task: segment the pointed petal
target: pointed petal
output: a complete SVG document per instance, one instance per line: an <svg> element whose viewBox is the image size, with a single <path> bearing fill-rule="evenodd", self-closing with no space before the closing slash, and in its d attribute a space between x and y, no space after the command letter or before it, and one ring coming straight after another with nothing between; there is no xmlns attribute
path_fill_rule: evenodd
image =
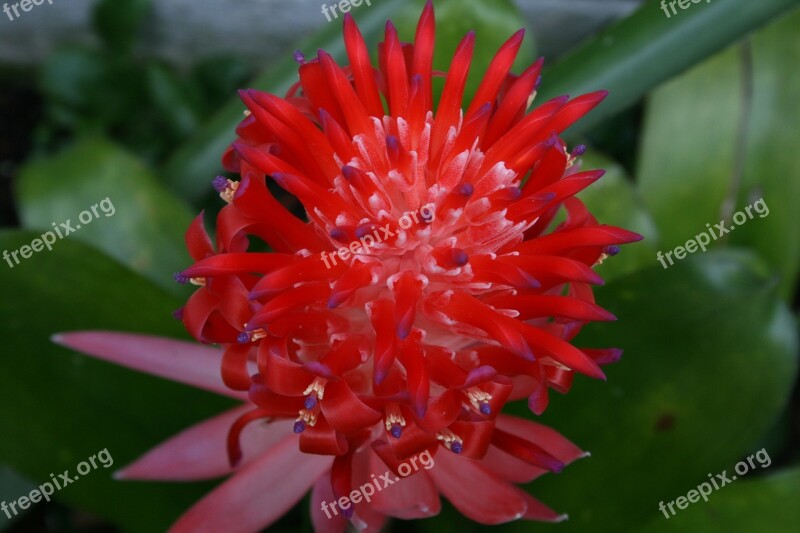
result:
<svg viewBox="0 0 800 533"><path fill-rule="evenodd" d="M267 527L284 514L299 501L317 480L330 469L333 457L302 454L299 450L296 435L290 435L207 495L182 516L170 529L170 533L196 533L225 531L229 533L251 533Z"/></svg>
<svg viewBox="0 0 800 533"><path fill-rule="evenodd" d="M115 474L115 479L133 480L191 481L209 479L229 474L232 470L225 448L225 443L229 428L238 417L250 410L251 406L242 406L195 425L170 438ZM251 424L241 435L241 444L243 455L241 466L248 464L266 449L292 433L292 421L281 421L268 424Z"/></svg>
<svg viewBox="0 0 800 533"><path fill-rule="evenodd" d="M315 533L345 533L348 521L341 514L339 508L332 508L331 504L336 500L331 487L330 475L325 474L319 478L313 487L310 504L310 512Z"/></svg>
<svg viewBox="0 0 800 533"><path fill-rule="evenodd" d="M104 331L80 331L56 334L52 338L53 342L91 356L129 368L227 396L244 400L248 395L227 389L220 376L221 350L203 346L194 343L153 336Z"/></svg>
<svg viewBox="0 0 800 533"><path fill-rule="evenodd" d="M524 516L527 510L527 503L516 487L506 482L483 466L477 461L451 453L437 453L435 466L429 472L442 494L463 514L470 519L485 525L494 525L516 520Z"/></svg>

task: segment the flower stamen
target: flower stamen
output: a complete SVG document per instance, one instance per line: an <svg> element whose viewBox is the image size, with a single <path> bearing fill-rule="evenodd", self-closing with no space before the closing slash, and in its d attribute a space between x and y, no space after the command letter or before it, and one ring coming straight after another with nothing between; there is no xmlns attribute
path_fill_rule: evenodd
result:
<svg viewBox="0 0 800 533"><path fill-rule="evenodd" d="M491 407L488 402L492 399L491 395L476 387L467 388L466 394L471 404L475 410L485 415L491 415Z"/></svg>
<svg viewBox="0 0 800 533"><path fill-rule="evenodd" d="M221 198L227 203L231 203L239 186L239 182L228 179L223 176L217 176L212 182L214 189L219 193Z"/></svg>
<svg viewBox="0 0 800 533"><path fill-rule="evenodd" d="M406 426L406 422L400 411L399 407L394 402L386 408L387 415L386 413L385 424L386 430L390 432L394 438L400 439L402 433L402 428Z"/></svg>
<svg viewBox="0 0 800 533"><path fill-rule="evenodd" d="M463 451L463 443L462 439L449 429L444 429L437 433L437 440L443 441L443 445L454 453L459 454Z"/></svg>

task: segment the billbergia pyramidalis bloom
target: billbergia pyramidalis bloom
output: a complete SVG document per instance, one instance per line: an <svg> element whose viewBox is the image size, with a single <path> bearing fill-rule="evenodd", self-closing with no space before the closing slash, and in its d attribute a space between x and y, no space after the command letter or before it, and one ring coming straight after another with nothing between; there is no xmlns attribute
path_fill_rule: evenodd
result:
<svg viewBox="0 0 800 533"><path fill-rule="evenodd" d="M312 488L311 513L317 531L344 531L348 521L360 530L377 531L388 517L423 518L440 512L440 493L467 517L487 525L521 518L554 521L563 518L518 487L585 454L553 430L531 421L500 414L506 401L526 398L534 414L545 411L549 390L568 392L575 372L602 379L601 365L619 359L617 348L577 348L570 342L587 322L615 319L594 302L592 286L603 282L591 268L640 236L623 229L600 224L574 195L602 177L602 170L579 171L576 163L584 147L569 150L559 134L601 102L606 92L552 99L529 111L538 88L542 60L515 76L510 70L524 37L519 31L500 48L468 105L461 105L476 39L471 32L461 41L446 73L433 70L434 12L430 2L421 16L414 44L402 43L391 22L378 49L379 67L372 66L366 42L350 16L345 17L344 35L350 66L341 68L324 50L311 60L298 53L299 81L284 98L253 90L240 92L247 111L222 162L239 180L217 178L213 184L226 204L218 214L213 244L199 215L185 234L194 264L175 277L198 286L179 316L194 339L220 348L196 346L173 340L99 332L66 333L56 340L84 352L243 400L243 406L186 430L120 472L120 478L193 480L233 474L176 522L174 531L256 531L274 522ZM403 465L425 453L436 463L377 491L370 500L332 510L329 505L388 471L400 478ZM275 197L278 191L303 206L299 214ZM433 94L434 76L445 77L438 101Z"/></svg>

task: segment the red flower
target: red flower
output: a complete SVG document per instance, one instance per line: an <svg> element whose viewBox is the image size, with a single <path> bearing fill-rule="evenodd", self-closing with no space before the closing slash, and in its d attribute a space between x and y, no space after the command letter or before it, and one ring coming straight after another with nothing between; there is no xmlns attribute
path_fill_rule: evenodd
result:
<svg viewBox="0 0 800 533"><path fill-rule="evenodd" d="M313 485L312 512L317 530L343 530L345 514L359 529L376 530L387 516L417 518L438 514L440 492L470 519L490 525L520 518L558 520L559 516L516 486L581 457L581 451L555 432L536 423L498 414L507 401L525 397L537 415L546 408L549 388L567 393L575 372L603 379L599 365L618 359L617 349L578 349L569 342L586 322L615 318L594 303L591 285L603 282L591 267L640 236L622 229L599 224L574 195L602 176L602 171L576 172L574 165L583 148L568 152L559 134L600 102L606 93L554 99L527 113L538 84L541 60L518 76L509 72L523 38L519 31L501 47L467 109L461 106L475 35L466 35L454 55L436 110L432 91L434 16L430 2L421 16L414 45L401 43L391 22L379 50L380 69L371 66L366 45L352 18L346 16L344 30L350 67L342 68L323 50L311 61L300 58L299 82L285 98L250 90L240 93L248 111L223 162L230 171L242 175L239 182L218 178L214 184L227 204L217 218L216 251L199 216L187 232L187 246L196 263L175 277L199 285L182 312L183 323L197 340L222 346L219 362L205 354L205 361L220 365L223 384L249 405L188 430L124 471L124 477L196 479L230 472L219 463L221 432L226 431L228 458L238 472L193 508L176 525L175 530L256 530L274 521ZM336 501L387 470L402 474L402 466L425 455L436 460L435 468L419 471L330 519L321 503ZM61 342L104 358L120 351L131 338L78 334ZM206 366L187 357L162 375L187 383L184 372ZM273 184L302 204L304 216L298 216L276 199ZM176 342L147 339L154 353ZM264 442L254 446L252 421L267 420L256 428ZM550 230L562 205L567 220ZM200 466L186 459L190 453L204 461ZM150 371L155 361L137 366ZM212 390L227 392L216 382Z"/></svg>

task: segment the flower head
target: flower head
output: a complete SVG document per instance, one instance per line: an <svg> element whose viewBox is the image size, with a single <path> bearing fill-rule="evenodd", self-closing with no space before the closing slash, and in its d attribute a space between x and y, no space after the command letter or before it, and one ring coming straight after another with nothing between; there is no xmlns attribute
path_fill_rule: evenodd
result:
<svg viewBox="0 0 800 533"><path fill-rule="evenodd" d="M462 40L445 75L433 71L434 13L429 2L420 19L414 44L401 43L391 22L379 47L379 68L370 63L367 45L351 17L345 17L344 34L350 66L342 68L324 50L311 60L298 53L299 81L284 98L251 89L240 93L247 110L223 163L240 181L217 178L212 184L226 204L218 214L214 247L199 215L187 232L187 247L196 262L175 278L198 286L179 316L196 340L220 345L221 379L234 395L246 396L248 407L209 423L226 431L228 460L241 471L180 520L179 530L210 516L213 505L229 502L259 475L291 475L315 487L312 508L316 521L327 519L315 505L345 497L372 475L388 470L397 474L404 463L428 453L437 465L400 481L406 485L342 512L361 530L379 527L384 517L417 518L438 513L440 492L466 516L486 524L522 518L555 520L560 517L511 483L526 482L547 471L558 471L583 453L548 427L499 414L507 401L524 397L537 415L547 407L549 389L567 392L575 372L603 379L599 365L618 359L618 349L579 349L570 342L586 322L615 319L593 302L592 285L603 282L591 268L639 235L599 223L574 195L601 177L602 171L577 171L576 161L586 147L568 149L559 134L603 100L604 92L552 99L529 112L540 79L541 59L517 76L510 72L524 35L517 32L500 48L470 103L461 106L476 37L471 32ZM265 420L280 442L259 448L263 458L253 460L247 446L248 427ZM444 89L434 107L433 77L444 75ZM275 466L275 455L292 460L292 473ZM241 529L259 528L269 521L264 515ZM297 200L297 213L277 196ZM567 220L553 224L563 206Z"/></svg>

